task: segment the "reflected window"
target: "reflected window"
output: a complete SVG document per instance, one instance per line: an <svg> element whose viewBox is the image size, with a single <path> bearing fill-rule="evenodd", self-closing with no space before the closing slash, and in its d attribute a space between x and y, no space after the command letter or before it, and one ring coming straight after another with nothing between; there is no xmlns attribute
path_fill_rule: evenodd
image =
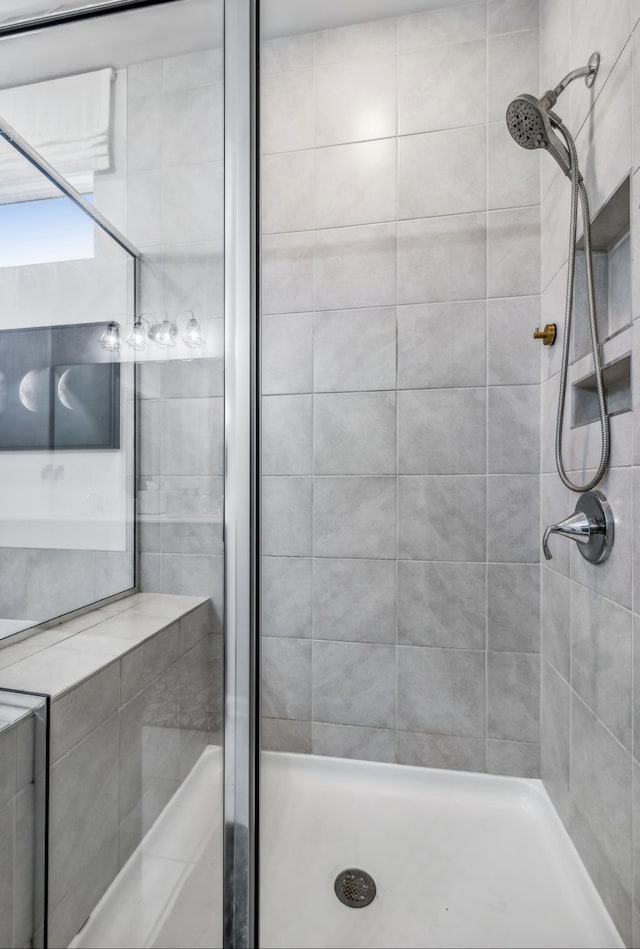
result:
<svg viewBox="0 0 640 949"><path fill-rule="evenodd" d="M89 217L81 213L69 199L63 196L9 204L0 204L0 268L93 258L95 249L95 227ZM84 194L87 200L93 204L93 194Z"/></svg>

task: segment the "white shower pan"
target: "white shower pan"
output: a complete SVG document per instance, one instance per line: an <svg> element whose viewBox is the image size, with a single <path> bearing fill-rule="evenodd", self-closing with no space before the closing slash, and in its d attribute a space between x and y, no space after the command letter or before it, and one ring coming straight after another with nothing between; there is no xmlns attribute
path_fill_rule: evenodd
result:
<svg viewBox="0 0 640 949"><path fill-rule="evenodd" d="M620 947L624 945L540 781L299 755L266 752L263 756L261 804L261 945L267 949L312 949L442 947L493 947L555 949L562 947ZM131 946L164 949L215 949L221 945L222 913L221 821L222 749L208 748L180 789L111 886L72 945L76 949L124 949ZM344 906L333 893L335 876L349 867L364 870L374 878L378 892L370 906L355 909Z"/></svg>
<svg viewBox="0 0 640 949"><path fill-rule="evenodd" d="M264 755L261 828L262 840L262 945L274 949L281 947L464 947L616 947L624 945L540 781L307 756L269 753ZM345 907L334 894L334 878L346 868L363 869L375 879L377 894L371 905L361 908Z"/></svg>

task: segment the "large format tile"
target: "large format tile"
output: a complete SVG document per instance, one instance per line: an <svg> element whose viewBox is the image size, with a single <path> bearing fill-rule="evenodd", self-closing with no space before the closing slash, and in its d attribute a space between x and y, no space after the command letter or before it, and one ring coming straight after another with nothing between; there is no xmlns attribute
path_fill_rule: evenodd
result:
<svg viewBox="0 0 640 949"><path fill-rule="evenodd" d="M540 296L495 299L488 301L488 381L490 386L528 385L540 383L541 349L532 338L533 330L540 325Z"/></svg>
<svg viewBox="0 0 640 949"><path fill-rule="evenodd" d="M488 42L488 122L503 121L507 107L510 101L522 93L537 95L539 83L539 33L536 29L503 35L490 35Z"/></svg>
<svg viewBox="0 0 640 949"><path fill-rule="evenodd" d="M313 639L383 643L396 643L396 569L393 561L315 559L314 567L313 618Z"/></svg>
<svg viewBox="0 0 640 949"><path fill-rule="evenodd" d="M538 205L540 200L540 155L538 151L521 149L511 137L505 122L502 118L500 121L490 124L487 131L488 141L487 205L490 210Z"/></svg>
<svg viewBox="0 0 640 949"><path fill-rule="evenodd" d="M570 787L571 690L568 684L544 659L541 664L541 699L540 703L541 759L541 776L557 811L566 825L571 814Z"/></svg>
<svg viewBox="0 0 640 949"><path fill-rule="evenodd" d="M576 692L627 749L631 752L632 726L632 613L578 584L571 584L571 683Z"/></svg>
<svg viewBox="0 0 640 949"><path fill-rule="evenodd" d="M324 66L345 61L380 56L395 56L397 41L397 20L389 18L317 31L313 35L316 66Z"/></svg>
<svg viewBox="0 0 640 949"><path fill-rule="evenodd" d="M540 652L540 569L536 564L487 564L487 642L489 650L534 653Z"/></svg>
<svg viewBox="0 0 640 949"><path fill-rule="evenodd" d="M165 168L189 163L196 154L199 161L220 161L224 156L223 109L223 87L221 83L211 83L196 87L166 91L162 97L162 129L172 129L171 135L162 134L159 142L161 163Z"/></svg>
<svg viewBox="0 0 640 949"><path fill-rule="evenodd" d="M313 150L305 150L263 156L261 166L261 186L262 204L261 209L262 233L267 234L311 230L314 225L314 162L315 158Z"/></svg>
<svg viewBox="0 0 640 949"><path fill-rule="evenodd" d="M297 475L312 474L313 414L312 395L281 395L263 397L261 405L262 411L262 472L266 475Z"/></svg>
<svg viewBox="0 0 640 949"><path fill-rule="evenodd" d="M312 33L292 36L287 36L261 41L261 70L263 75L298 69L309 69L313 67L314 47L314 37Z"/></svg>
<svg viewBox="0 0 640 949"><path fill-rule="evenodd" d="M398 764L461 771L483 772L485 768L485 741L481 738L472 738L438 734L426 734L419 732L399 731L397 743Z"/></svg>
<svg viewBox="0 0 640 949"><path fill-rule="evenodd" d="M8 803L13 797L17 789L16 756L17 745L16 738L16 727L7 727L4 722L0 731L0 761L2 765L2 773L0 779L0 808Z"/></svg>
<svg viewBox="0 0 640 949"><path fill-rule="evenodd" d="M487 480L487 555L489 561L498 562L535 563L539 561L539 542L538 532L540 501L538 475L491 475Z"/></svg>
<svg viewBox="0 0 640 949"><path fill-rule="evenodd" d="M262 713L269 718L306 720L311 718L311 642L303 640L270 638L264 638L262 645Z"/></svg>
<svg viewBox="0 0 640 949"><path fill-rule="evenodd" d="M396 220L396 139L389 138L318 149L315 154L315 215L314 220L316 228L328 228L391 221Z"/></svg>
<svg viewBox="0 0 640 949"><path fill-rule="evenodd" d="M71 751L54 764L51 771L50 860L50 900L54 908L81 881L102 849L117 838L118 820L118 717L113 715Z"/></svg>
<svg viewBox="0 0 640 949"><path fill-rule="evenodd" d="M467 214L400 222L398 229L398 302L402 304L481 299L486 295L486 223L484 214Z"/></svg>
<svg viewBox="0 0 640 949"><path fill-rule="evenodd" d="M273 73L263 76L261 87L262 106L261 111L261 145L263 153L285 152L313 147L315 138L314 119L314 84L313 71L309 69L297 69Z"/></svg>
<svg viewBox="0 0 640 949"><path fill-rule="evenodd" d="M615 541L609 559L595 569L574 549L570 550L572 579L623 606L630 609L632 604L632 525L631 468L610 468L598 487L610 504L614 519ZM592 470L573 475L579 480L584 474L587 480L593 475ZM563 516L570 513L570 507ZM578 545L571 544L572 549Z"/></svg>
<svg viewBox="0 0 640 949"><path fill-rule="evenodd" d="M395 728L395 650L393 646L352 643L315 642L313 653L313 701L314 719L320 722L381 728Z"/></svg>
<svg viewBox="0 0 640 949"><path fill-rule="evenodd" d="M490 740L486 741L486 765L487 773L530 778L538 778L540 774L540 746L536 743L517 741Z"/></svg>
<svg viewBox="0 0 640 949"><path fill-rule="evenodd" d="M396 398L394 393L383 391L378 392L317 394L315 398L314 461L314 474L394 474L396 469Z"/></svg>
<svg viewBox="0 0 640 949"><path fill-rule="evenodd" d="M332 310L350 308L394 305L396 301L396 222L319 230L315 231L315 264L314 301L316 310Z"/></svg>
<svg viewBox="0 0 640 949"><path fill-rule="evenodd" d="M523 30L538 29L540 16L540 0L489 0L487 7L487 25L489 35L518 32Z"/></svg>
<svg viewBox="0 0 640 949"><path fill-rule="evenodd" d="M169 57L162 60L162 86L164 93L180 89L193 89L216 82L223 82L223 68L222 51L218 48L193 51Z"/></svg>
<svg viewBox="0 0 640 949"><path fill-rule="evenodd" d="M130 652L121 659L121 700L123 704L140 691L146 688L177 660L181 650L179 623L175 623L168 627L153 638L146 641Z"/></svg>
<svg viewBox="0 0 640 949"><path fill-rule="evenodd" d="M572 838L622 937L628 942L631 931L632 848L632 758L596 718L574 692L572 698L571 788L575 809L571 830Z"/></svg>
<svg viewBox="0 0 640 949"><path fill-rule="evenodd" d="M569 578L545 566L541 569L540 600L540 647L542 655L560 674L568 682L570 678L571 644L570 639L570 598L571 594Z"/></svg>
<svg viewBox="0 0 640 949"><path fill-rule="evenodd" d="M483 651L402 646L398 648L398 729L464 737L485 738L485 655Z"/></svg>
<svg viewBox="0 0 640 949"><path fill-rule="evenodd" d="M540 673L540 661L538 653L489 652L487 662L487 738L535 742L539 741Z"/></svg>
<svg viewBox="0 0 640 949"><path fill-rule="evenodd" d="M120 703L120 663L112 663L107 668L55 701L52 708L51 723L51 761L55 762L105 720L117 711Z"/></svg>
<svg viewBox="0 0 640 949"><path fill-rule="evenodd" d="M261 324L262 332L262 395L281 393L304 393L313 391L313 317L311 313L263 316Z"/></svg>
<svg viewBox="0 0 640 949"><path fill-rule="evenodd" d="M311 559L286 557L262 557L262 636L269 636L303 638L311 636L312 578Z"/></svg>
<svg viewBox="0 0 640 949"><path fill-rule="evenodd" d="M325 312L315 314L315 388L317 392L334 391L395 389L396 384L396 308L381 308L350 311Z"/></svg>
<svg viewBox="0 0 640 949"><path fill-rule="evenodd" d="M630 0L613 0L604 7L595 0L571 0L571 54L575 62L586 63L594 48L594 38L601 57L601 62L595 89L596 94L603 89L624 45L627 41L630 29ZM571 98L571 123L577 130L594 102L594 92L589 93L582 86Z"/></svg>
<svg viewBox="0 0 640 949"><path fill-rule="evenodd" d="M398 471L402 474L424 474L433 475L456 474L482 474L485 470L485 390L479 388L449 389L404 390L398 393Z"/></svg>
<svg viewBox="0 0 640 949"><path fill-rule="evenodd" d="M262 483L262 521L263 551L264 555L283 556L310 556L312 547L312 489L311 478L299 477L264 477Z"/></svg>
<svg viewBox="0 0 640 949"><path fill-rule="evenodd" d="M203 399L166 399L163 404L163 416L164 435L162 447L162 474L167 475L208 475L222 475L224 455L223 448L224 426L223 398Z"/></svg>
<svg viewBox="0 0 640 949"><path fill-rule="evenodd" d="M477 126L471 128L452 129L402 137L398 140L399 156L398 184L399 202L398 219L422 218L485 210L486 191L485 127Z"/></svg>
<svg viewBox="0 0 640 949"><path fill-rule="evenodd" d="M418 49L427 50L436 46L482 39L486 36L487 26L486 3L474 3L469 5L459 6L455 5L406 16L399 17L399 45L401 49Z"/></svg>
<svg viewBox="0 0 640 949"><path fill-rule="evenodd" d="M540 210L536 207L491 211L488 214L487 292L490 297L510 297L537 294L541 291L540 270Z"/></svg>
<svg viewBox="0 0 640 949"><path fill-rule="evenodd" d="M398 109L398 130L400 135L405 135L442 129L484 124L486 112L486 43L482 39L463 43L433 47L426 56L423 50L401 50L399 64Z"/></svg>
<svg viewBox="0 0 640 949"><path fill-rule="evenodd" d="M483 562L485 558L485 479L481 476L401 476L398 480L398 557L409 560Z"/></svg>
<svg viewBox="0 0 640 949"><path fill-rule="evenodd" d="M348 725L315 722L312 726L312 742L313 754L369 761L395 762L396 752L395 730L379 728L371 728Z"/></svg>
<svg viewBox="0 0 640 949"><path fill-rule="evenodd" d="M527 386L491 387L488 391L488 418L487 469L489 473L510 474L519 474L538 473L540 469L540 391L537 385Z"/></svg>
<svg viewBox="0 0 640 949"><path fill-rule="evenodd" d="M485 564L425 563L400 561L398 565L398 642L404 644L479 649L485 648Z"/></svg>
<svg viewBox="0 0 640 949"><path fill-rule="evenodd" d="M14 802L12 801L0 808L0 847L2 847L2 866L0 870L0 937L6 946L13 946L13 911L15 835L16 832Z"/></svg>
<svg viewBox="0 0 640 949"><path fill-rule="evenodd" d="M316 129L315 136L315 146L323 146L385 138L396 134L396 80L397 72L395 55L351 59L317 67L315 74Z"/></svg>
<svg viewBox="0 0 640 949"><path fill-rule="evenodd" d="M13 942L8 944L16 946L24 946L33 939L35 914L34 907L38 887L34 879L34 854L36 850L36 823L37 803L34 784L29 784L20 791L14 800L15 825L14 890L12 895L13 913ZM10 856L3 845L2 850L5 860L9 860Z"/></svg>
<svg viewBox="0 0 640 949"><path fill-rule="evenodd" d="M190 163L180 166L164 167L161 172L161 242L165 244L220 240L224 239L224 162L220 160L214 162ZM201 201L203 193L209 200Z"/></svg>
<svg viewBox="0 0 640 949"><path fill-rule="evenodd" d="M312 746L311 721L297 721L267 718L263 718L261 723L262 737L262 751L278 751L303 754L311 754Z"/></svg>
<svg viewBox="0 0 640 949"><path fill-rule="evenodd" d="M313 506L314 554L321 557L370 558L393 559L395 555L396 489L394 477L325 477L315 480Z"/></svg>
<svg viewBox="0 0 640 949"><path fill-rule="evenodd" d="M486 303L479 301L407 306L398 307L398 388L406 389L484 386L486 379L486 364L484 359L477 358L477 354L486 351Z"/></svg>
<svg viewBox="0 0 640 949"><path fill-rule="evenodd" d="M180 703L178 670L175 666L121 707L119 714L119 818L122 823L140 802L154 780L161 779L177 782L179 778L180 720ZM134 843L140 843L141 835Z"/></svg>
<svg viewBox="0 0 640 949"><path fill-rule="evenodd" d="M300 313L311 311L313 307L313 232L295 232L291 233L266 235L262 241L262 298L262 311L266 314Z"/></svg>

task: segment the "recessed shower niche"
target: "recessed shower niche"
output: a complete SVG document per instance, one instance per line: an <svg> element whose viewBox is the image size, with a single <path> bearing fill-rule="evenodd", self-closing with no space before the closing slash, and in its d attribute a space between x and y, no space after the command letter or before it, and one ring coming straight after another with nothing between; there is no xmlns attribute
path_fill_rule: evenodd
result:
<svg viewBox="0 0 640 949"><path fill-rule="evenodd" d="M627 176L605 204L594 220L591 228L593 252L596 306L599 340L602 348L607 341L624 333L632 324L631 282L630 209L630 180ZM590 351L589 323L586 274L584 263L584 237L580 238L576 263L572 385L572 427L578 427L594 421L599 417L595 375L581 371L581 361ZM603 352L604 368L603 378L610 416L632 410L631 382L632 362L629 347L616 346L616 356L607 360L607 352Z"/></svg>

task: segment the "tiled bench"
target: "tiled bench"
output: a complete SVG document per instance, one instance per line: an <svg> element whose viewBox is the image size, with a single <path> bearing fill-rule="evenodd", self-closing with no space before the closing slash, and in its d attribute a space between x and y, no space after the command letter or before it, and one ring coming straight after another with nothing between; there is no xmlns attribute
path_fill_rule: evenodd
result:
<svg viewBox="0 0 640 949"><path fill-rule="evenodd" d="M222 723L222 637L210 600L204 598L140 593L74 619L0 651L0 687L43 693L51 696L51 750L49 896L49 946L67 946L125 862L180 785L209 742L220 743Z"/></svg>

